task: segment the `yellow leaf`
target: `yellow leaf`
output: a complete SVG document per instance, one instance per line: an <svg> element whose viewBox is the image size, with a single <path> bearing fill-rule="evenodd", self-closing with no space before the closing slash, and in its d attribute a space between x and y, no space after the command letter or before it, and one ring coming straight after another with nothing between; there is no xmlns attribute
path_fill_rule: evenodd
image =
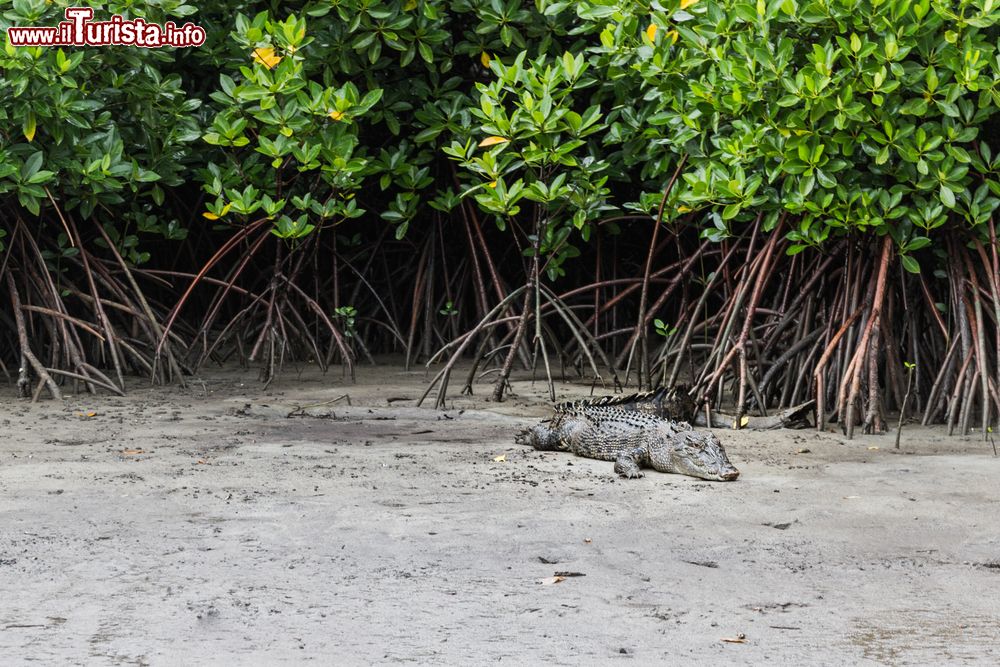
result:
<svg viewBox="0 0 1000 667"><path fill-rule="evenodd" d="M489 54L484 51L481 54L480 60L484 68L489 68L491 60Z"/></svg>
<svg viewBox="0 0 1000 667"><path fill-rule="evenodd" d="M417 0L408 0L408 2L404 5L403 9L406 11L410 11L416 8L418 3L417 4Z"/></svg>
<svg viewBox="0 0 1000 667"><path fill-rule="evenodd" d="M344 116L344 112L335 110L327 114L335 121L341 121Z"/></svg>
<svg viewBox="0 0 1000 667"><path fill-rule="evenodd" d="M867 449L870 451L874 451L879 450L879 447L877 446L869 446Z"/></svg>
<svg viewBox="0 0 1000 667"><path fill-rule="evenodd" d="M269 69L271 69L278 64L282 60L282 56L276 55L273 47L262 47L260 48L256 48L253 52L253 59Z"/></svg>
<svg viewBox="0 0 1000 667"><path fill-rule="evenodd" d="M29 111L22 127L24 137L30 142L32 141L36 131L36 117L34 111Z"/></svg>
<svg viewBox="0 0 1000 667"><path fill-rule="evenodd" d="M679 213L686 213L691 211L692 209L691 207L684 205L680 205L677 209L678 214Z"/></svg>
<svg viewBox="0 0 1000 667"><path fill-rule="evenodd" d="M652 23L647 27L645 32L650 41L654 41L658 29L656 24Z"/></svg>
<svg viewBox="0 0 1000 667"><path fill-rule="evenodd" d="M510 140L504 137L496 136L490 136L481 141L478 145L480 147L487 147L507 142Z"/></svg>
<svg viewBox="0 0 1000 667"><path fill-rule="evenodd" d="M504 455L500 455L493 458L494 463L495 462L503 462L507 459L505 453Z"/></svg>
<svg viewBox="0 0 1000 667"><path fill-rule="evenodd" d="M680 5L680 9L685 9L697 3L700 0L681 0Z"/></svg>
<svg viewBox="0 0 1000 667"><path fill-rule="evenodd" d="M671 39L673 44L676 44L679 38L679 34L677 30L672 30L665 34Z"/></svg>
<svg viewBox="0 0 1000 667"><path fill-rule="evenodd" d="M745 427L749 424L749 417L744 415L740 418L738 422L734 421L732 428L735 429L741 429Z"/></svg>
<svg viewBox="0 0 1000 667"><path fill-rule="evenodd" d="M493 188L495 189L497 186L497 181L494 180L488 184L488 187Z"/></svg>
<svg viewBox="0 0 1000 667"><path fill-rule="evenodd" d="M224 206L219 214L214 213L209 211L203 212L203 217L210 220L217 220L222 216L226 215L232 206L232 201Z"/></svg>

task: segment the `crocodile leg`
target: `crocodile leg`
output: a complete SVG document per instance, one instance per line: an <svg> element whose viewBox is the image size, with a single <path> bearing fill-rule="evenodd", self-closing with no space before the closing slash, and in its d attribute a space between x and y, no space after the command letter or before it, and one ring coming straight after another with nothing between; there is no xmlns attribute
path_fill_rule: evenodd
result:
<svg viewBox="0 0 1000 667"><path fill-rule="evenodd" d="M645 447L640 447L632 450L623 452L618 455L615 464L614 469L621 477L629 479L642 478L641 464L647 461L647 451Z"/></svg>

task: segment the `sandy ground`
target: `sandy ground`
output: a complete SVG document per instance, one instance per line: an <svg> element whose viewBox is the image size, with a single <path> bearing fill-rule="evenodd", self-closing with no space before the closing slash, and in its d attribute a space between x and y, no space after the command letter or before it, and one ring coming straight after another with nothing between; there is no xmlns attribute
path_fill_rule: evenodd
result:
<svg viewBox="0 0 1000 667"><path fill-rule="evenodd" d="M516 397L499 405L486 402L487 386L439 411L412 407L428 376L382 366L361 369L354 385L340 375L290 371L266 392L250 370L219 371L183 389L134 386L127 398L75 396L61 404L16 402L7 388L0 421L0 663L13 664L213 665L330 664L848 664L1000 664L1000 461L979 438L946 437L941 431L907 427L901 451L892 450L892 436L845 438L815 431L718 432L743 477L730 484L656 473L639 480L617 480L611 464L514 446L515 430L547 414L543 385L515 380ZM563 384L558 398L585 396L589 386ZM556 572L580 574L551 584Z"/></svg>

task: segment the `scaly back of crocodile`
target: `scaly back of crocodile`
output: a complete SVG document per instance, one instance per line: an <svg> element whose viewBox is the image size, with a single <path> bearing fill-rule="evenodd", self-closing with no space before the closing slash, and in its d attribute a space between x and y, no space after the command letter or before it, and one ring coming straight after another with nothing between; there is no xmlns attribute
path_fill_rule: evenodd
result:
<svg viewBox="0 0 1000 667"><path fill-rule="evenodd" d="M661 386L651 391L618 396L613 395L558 404L555 409L557 413L587 407L614 407L624 411L651 414L665 419L682 420L689 420L693 417L697 407L693 398L688 395L686 386L679 385L671 389Z"/></svg>

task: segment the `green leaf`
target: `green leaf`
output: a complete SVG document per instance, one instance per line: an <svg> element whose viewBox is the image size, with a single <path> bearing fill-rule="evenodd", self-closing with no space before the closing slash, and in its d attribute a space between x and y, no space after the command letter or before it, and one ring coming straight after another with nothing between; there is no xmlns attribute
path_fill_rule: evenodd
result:
<svg viewBox="0 0 1000 667"><path fill-rule="evenodd" d="M235 97L234 93L236 88L235 83L231 77L223 73L224 74L220 74L220 84L223 91L230 97Z"/></svg>
<svg viewBox="0 0 1000 667"><path fill-rule="evenodd" d="M39 170L43 162L44 157L43 152L39 151L32 154L24 163L21 170L21 180L24 182L30 182L30 180Z"/></svg>
<svg viewBox="0 0 1000 667"><path fill-rule="evenodd" d="M904 249L908 252L912 252L923 248L931 244L931 240L929 238L922 236L918 236L911 239L906 244Z"/></svg>
<svg viewBox="0 0 1000 667"><path fill-rule="evenodd" d="M837 181L826 174L821 170L817 169L815 172L816 179L822 187L827 188L832 188L836 187Z"/></svg>
<svg viewBox="0 0 1000 667"><path fill-rule="evenodd" d="M927 102L922 98L915 98L909 100L900 107L899 113L920 116L926 115L927 109Z"/></svg>
<svg viewBox="0 0 1000 667"><path fill-rule="evenodd" d="M54 174L54 172L47 170L39 170L25 181L30 184L40 184L49 181Z"/></svg>
<svg viewBox="0 0 1000 667"><path fill-rule="evenodd" d="M903 255L900 257L903 268L910 273L915 274L920 274L920 267L918 262L912 257L908 255Z"/></svg>
<svg viewBox="0 0 1000 667"><path fill-rule="evenodd" d="M949 208L954 208L956 204L955 196L952 190L942 183L939 190L939 196L942 203Z"/></svg>

